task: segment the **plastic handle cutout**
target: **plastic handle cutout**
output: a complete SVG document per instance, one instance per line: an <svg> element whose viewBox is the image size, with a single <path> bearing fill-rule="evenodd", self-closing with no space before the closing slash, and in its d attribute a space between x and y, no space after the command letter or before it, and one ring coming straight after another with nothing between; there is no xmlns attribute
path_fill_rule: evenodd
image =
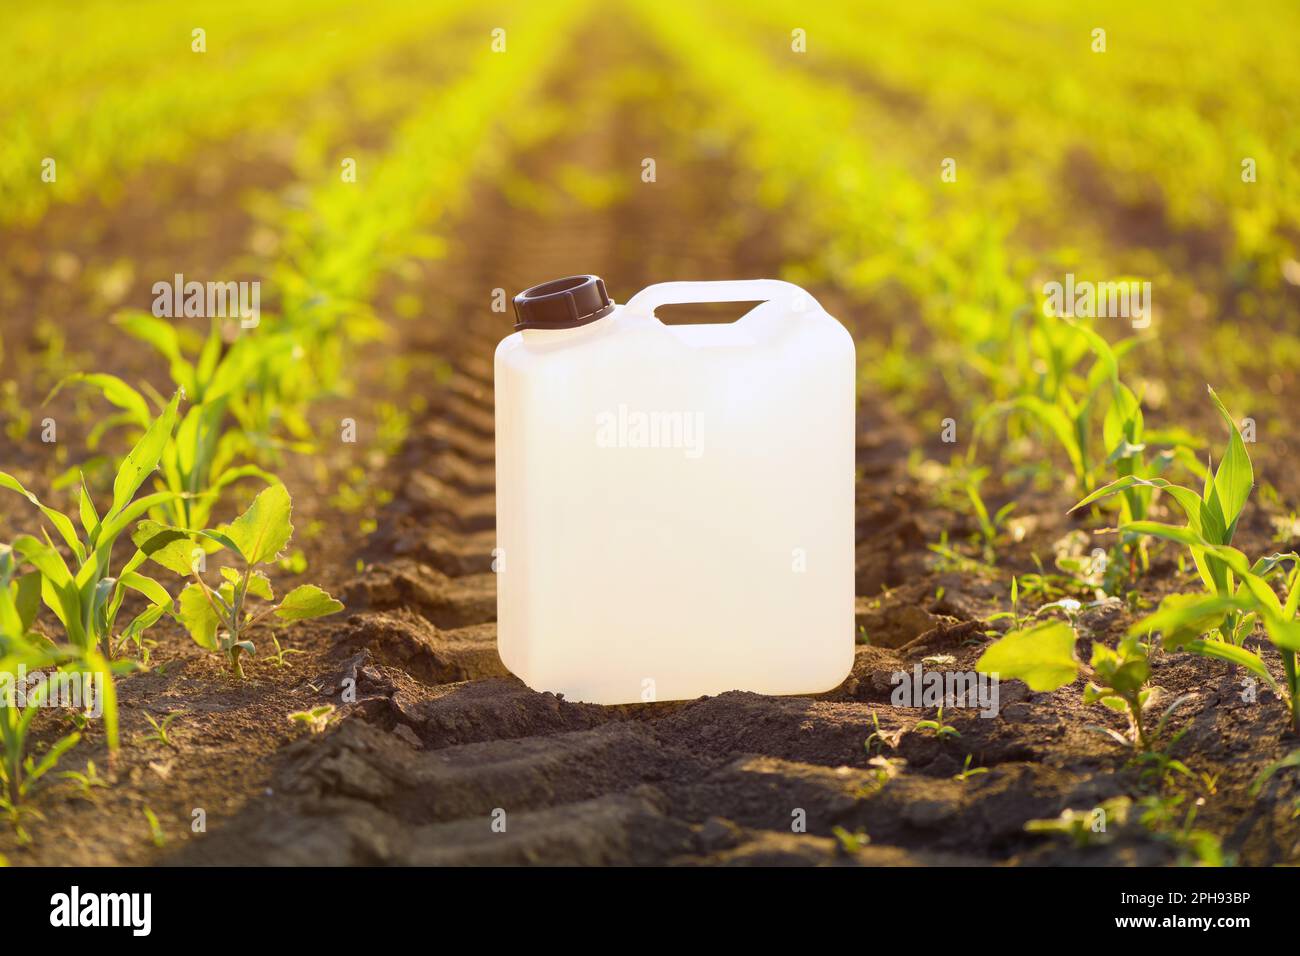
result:
<svg viewBox="0 0 1300 956"><path fill-rule="evenodd" d="M651 318L659 306L695 303L762 302L784 300L794 312L821 311L821 307L811 295L798 286L781 280L767 279L744 280L667 282L649 286L633 296L624 307L624 314L641 318Z"/></svg>

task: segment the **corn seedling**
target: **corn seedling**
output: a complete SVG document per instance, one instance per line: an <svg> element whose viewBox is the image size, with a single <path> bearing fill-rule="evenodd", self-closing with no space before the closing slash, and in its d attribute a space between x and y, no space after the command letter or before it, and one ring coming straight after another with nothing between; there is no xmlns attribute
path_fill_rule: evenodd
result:
<svg viewBox="0 0 1300 956"><path fill-rule="evenodd" d="M145 741L156 741L165 746L179 750L169 735L169 728L172 722L183 714L179 710L165 716L161 722L145 711L144 717L151 727L153 731L143 737Z"/></svg>
<svg viewBox="0 0 1300 956"><path fill-rule="evenodd" d="M883 752L884 749L896 749L903 731L886 731L881 727L877 713L873 710L871 719L873 730L864 743L864 747L869 754Z"/></svg>
<svg viewBox="0 0 1300 956"><path fill-rule="evenodd" d="M234 676L242 678L241 654L253 654L256 648L246 635L268 619L291 622L321 617L341 611L344 606L316 585L299 585L277 602L271 584L261 567L273 564L292 536L290 495L282 484L274 484L262 491L246 511L227 526L199 531L163 526L149 519L140 522L135 535L136 544L155 562L192 580L179 595L176 617L199 646L224 655ZM202 576L201 562L194 559L195 540L211 541L238 558L242 566L220 568L221 583L214 588ZM255 611L248 609L253 598L266 603Z"/></svg>
<svg viewBox="0 0 1300 956"><path fill-rule="evenodd" d="M153 512L158 519L187 528L204 528L223 488L247 477L258 478L271 485L276 479L253 464L236 465L235 460L256 450L242 429L224 429L230 404L248 385L250 349L234 348L221 357L221 340L216 323L197 360L191 364L181 353L177 328L146 314L132 314L118 321L128 332L153 345L167 359L177 390L193 401L177 425L174 439L166 444L158 464L163 489L173 492L173 498L160 502ZM120 411L100 419L88 437L88 446L95 449L105 432L119 426L146 430L153 417L148 398L112 374L78 374L61 381L55 392L71 382L91 386ZM154 396L154 404L165 404L160 396Z"/></svg>
<svg viewBox="0 0 1300 956"><path fill-rule="evenodd" d="M154 811L148 807L144 807L143 812L148 828L150 840L156 848L162 849L166 843L166 837L158 818Z"/></svg>
<svg viewBox="0 0 1300 956"><path fill-rule="evenodd" d="M94 761L88 761L84 771L63 771L58 775L62 778L69 781L75 788L77 795L87 800L95 800L95 788L107 788L108 784L99 774Z"/></svg>
<svg viewBox="0 0 1300 956"><path fill-rule="evenodd" d="M286 648L282 646L276 635L272 634L271 638L274 648L274 653L267 656L268 662L277 667L285 667L289 665L289 661L287 659L289 655L301 655L305 652L295 648Z"/></svg>
<svg viewBox="0 0 1300 956"><path fill-rule="evenodd" d="M1158 610L1135 624L1129 634L1161 633L1165 647L1215 658L1243 667L1273 686L1277 684L1258 655L1242 646L1257 623L1263 623L1268 639L1276 646L1282 658L1293 726L1300 730L1300 668L1296 665L1300 644L1300 623L1296 619L1300 598L1300 554L1274 554L1251 563L1244 553L1230 545L1253 484L1253 468L1238 427L1212 388L1209 393L1230 431L1228 450L1211 480L1208 473L1203 493L1165 482L1145 481L1141 483L1161 489L1176 501L1188 522L1183 527L1146 520L1121 525L1121 529L1186 545L1206 589L1202 593L1171 595L1163 600ZM1290 564L1285 600L1279 598L1268 579ZM1123 478L1091 494L1077 507L1122 489Z"/></svg>
<svg viewBox="0 0 1300 956"><path fill-rule="evenodd" d="M0 472L0 486L19 493L37 507L72 553L74 564L70 568L46 532L44 542L27 535L15 539L12 549L41 573L41 598L63 625L69 644L85 655L97 650L102 659L111 659L116 645L115 621L128 589L142 594L152 605L129 623L122 636L134 640L171 608L171 597L157 581L138 572L146 557L138 551L115 577L111 572L112 550L119 536L148 510L175 499L173 492L156 492L136 498L136 492L157 467L169 443L176 422L180 395L178 391L120 464L114 481L112 504L101 517L82 479L77 517L83 531L80 535L72 518L57 509L45 505L10 474Z"/></svg>
<svg viewBox="0 0 1300 956"><path fill-rule="evenodd" d="M919 721L913 726L913 732L930 731L939 739L956 738L961 736L960 732L953 726L945 724L943 720L943 707L938 707L935 720L927 719Z"/></svg>
<svg viewBox="0 0 1300 956"><path fill-rule="evenodd" d="M54 670L83 659L73 649L53 647L31 631L38 611L41 580L38 571L18 576L15 554L7 545L0 548L0 714L0 809L15 829L21 842L30 839L22 823L24 816L36 814L24 804L32 789L80 739L80 733L74 730L55 741L38 760L28 752L27 738L32 724L53 683L48 679L24 688L24 698L19 701L14 675L22 671ZM104 714L107 722L112 700L109 682L105 682Z"/></svg>
<svg viewBox="0 0 1300 956"><path fill-rule="evenodd" d="M988 768L980 766L972 767L973 755L967 754L963 763L963 769L952 778L963 783L972 777L978 775L988 773Z"/></svg>

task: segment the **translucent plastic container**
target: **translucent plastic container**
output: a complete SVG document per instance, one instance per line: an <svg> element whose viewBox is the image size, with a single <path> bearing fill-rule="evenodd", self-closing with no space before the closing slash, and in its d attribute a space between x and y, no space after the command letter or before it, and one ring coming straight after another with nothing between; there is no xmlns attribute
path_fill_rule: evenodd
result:
<svg viewBox="0 0 1300 956"><path fill-rule="evenodd" d="M499 344L495 356L498 642L504 664L533 689L558 693L570 700L609 704L692 698L737 689L777 695L829 691L848 675L854 655L854 484L855 348L849 332L798 286L775 280L667 283L651 286L620 307L610 301L599 278L584 275L537 286L516 297L517 331ZM655 315L656 307L671 303L762 302L734 323L665 326Z"/></svg>

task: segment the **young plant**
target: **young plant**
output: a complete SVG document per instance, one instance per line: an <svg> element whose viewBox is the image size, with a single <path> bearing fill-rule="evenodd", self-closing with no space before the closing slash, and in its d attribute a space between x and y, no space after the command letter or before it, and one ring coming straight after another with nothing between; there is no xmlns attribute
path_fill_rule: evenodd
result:
<svg viewBox="0 0 1300 956"><path fill-rule="evenodd" d="M973 754L967 754L964 761L962 770L958 774L954 775L954 780L964 783L972 777L977 775L984 774L989 772L987 767L979 766L972 767L973 758Z"/></svg>
<svg viewBox="0 0 1300 956"><path fill-rule="evenodd" d="M1208 476L1203 493L1161 481L1120 479L1092 494L1076 507L1140 483L1163 490L1176 501L1188 522L1183 527L1148 520L1121 524L1121 529L1186 545L1206 589L1201 594L1172 595L1164 599L1159 609L1130 628L1130 635L1160 632L1167 649L1179 649L1240 665L1275 687L1276 683L1261 658L1241 645L1259 622L1263 624L1269 640L1276 646L1282 658L1293 726L1300 731L1300 622L1296 621L1300 598L1300 554L1274 554L1251 563L1244 553L1230 545L1253 484L1253 467L1237 425L1211 388L1210 395L1230 431L1229 447L1211 481ZM1280 599L1268 579L1289 565L1285 599Z"/></svg>
<svg viewBox="0 0 1300 956"><path fill-rule="evenodd" d="M60 777L69 781L75 787L77 795L89 801L95 801L95 788L107 788L108 784L99 774L94 761L87 761L85 771L64 771L59 774Z"/></svg>
<svg viewBox="0 0 1300 956"><path fill-rule="evenodd" d="M181 356L177 329L144 313L119 322L132 334L151 343L169 360L172 376L179 390L193 401L177 425L174 440L167 443L158 465L162 486L174 495L152 509L157 518L184 528L204 528L223 488L249 476L273 484L276 478L252 464L235 465L237 457L255 450L241 430L225 428L230 396L245 385L245 363L236 360L236 355L246 355L246 350L235 350L219 360L221 341L215 330L194 365ZM147 430L153 417L147 397L114 375L77 373L58 383L51 397L67 384L80 383L94 388L120 411L101 420L88 436L88 446L94 450L105 432L119 426ZM154 404L166 405L162 398L155 395Z"/></svg>
<svg viewBox="0 0 1300 956"><path fill-rule="evenodd" d="M234 676L243 677L240 655L256 651L247 635L270 618L291 622L321 617L342 610L342 604L316 585L299 585L277 602L269 578L261 568L273 564L292 538L291 499L285 486L277 483L263 490L245 512L225 527L197 531L161 525L151 520L140 521L134 539L138 547L155 562L193 581L180 592L176 617L199 646L224 655ZM220 583L214 588L203 576L206 554L197 541L212 542L234 555L240 565L220 568ZM251 609L253 600L265 602L258 609Z"/></svg>
<svg viewBox="0 0 1300 956"><path fill-rule="evenodd" d="M0 673L5 677L0 683L0 810L14 828L20 842L28 842L29 836L23 825L23 817L37 813L25 805L26 798L41 778L55 767L59 759L80 740L80 734L74 731L58 739L38 761L28 753L27 738L32 723L50 689L50 684L47 680L25 690L25 700L19 702L13 676L21 670L32 671L61 665L72 654L45 645L31 629L38 610L39 575L16 576L17 562L11 549L5 546L0 549Z"/></svg>
<svg viewBox="0 0 1300 956"><path fill-rule="evenodd" d="M72 517L44 504L11 475L0 471L0 486L21 494L40 510L71 552L74 564L70 568L46 532L44 542L27 535L15 539L12 549L41 573L41 597L63 625L69 644L83 655L94 649L105 660L111 659L117 642L115 622L128 589L139 592L154 606L141 613L128 626L123 636L137 637L172 605L170 595L157 581L138 572L146 557L138 551L115 577L111 572L112 550L119 536L146 512L175 498L172 492L157 492L135 498L137 491L158 465L174 431L180 397L178 391L121 463L114 480L112 504L101 517L82 478L77 518L83 531L79 534Z"/></svg>
<svg viewBox="0 0 1300 956"><path fill-rule="evenodd" d="M937 709L936 719L929 719L918 721L913 728L913 732L925 730L931 732L938 738L942 740L951 737L961 737L960 733L954 726L945 724L943 720L943 706Z"/></svg>
<svg viewBox="0 0 1300 956"><path fill-rule="evenodd" d="M179 710L163 717L163 721L159 721L147 712L143 715L152 728L152 732L144 737L145 741L156 741L165 746L175 749L179 749L169 737L169 728L171 723L183 714Z"/></svg>
<svg viewBox="0 0 1300 956"><path fill-rule="evenodd" d="M1230 547L1239 518L1253 486L1253 469L1239 430L1226 408L1211 387L1210 396L1230 431L1229 447L1212 478L1208 468L1202 493L1155 477L1127 474L1094 491L1074 506L1074 511L1116 494L1124 494L1126 502L1132 493L1158 489L1171 497L1183 512L1187 522L1183 527L1140 519L1122 521L1119 530L1123 533L1161 538L1187 545L1197 569L1209 593L1226 598L1234 597L1237 590L1228 562L1216 549ZM1226 608L1221 636L1235 644L1240 644L1240 615L1236 609Z"/></svg>
<svg viewBox="0 0 1300 956"><path fill-rule="evenodd" d="M1073 682L1084 669L1093 678L1085 688L1084 701L1099 704L1129 717L1129 737L1113 734L1120 742L1146 750L1150 745L1144 722L1144 711L1152 693L1146 686L1150 676L1148 645L1130 635L1122 639L1115 650L1094 640L1089 664L1083 665L1075 655L1076 631L1068 622L1052 620L1009 633L990 646L975 664L978 672L998 675L1000 679L1020 679L1034 691L1049 692Z"/></svg>

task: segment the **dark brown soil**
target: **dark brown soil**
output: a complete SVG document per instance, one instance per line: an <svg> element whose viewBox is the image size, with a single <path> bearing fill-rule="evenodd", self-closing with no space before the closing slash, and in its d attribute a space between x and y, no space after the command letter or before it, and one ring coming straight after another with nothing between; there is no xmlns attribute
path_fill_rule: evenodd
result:
<svg viewBox="0 0 1300 956"><path fill-rule="evenodd" d="M781 245L775 218L729 196L745 194L742 174L706 141L679 141L615 73L585 71L565 77L558 95L577 105L569 133L520 151L503 181L530 182L542 201L521 209L500 189L482 183L454 235L451 258L384 287L379 311L412 291L429 305L417 320L392 319L395 336L358 364L357 409L395 394L381 363L394 355L444 356L451 375L413 374L398 389L416 417L400 450L390 457L372 443L285 467L303 530L312 516L334 524L305 541L313 579L342 592L349 610L335 622L289 630L281 640L299 652L278 666L263 654L239 683L179 633L161 629L153 670L121 680L125 746L111 772L97 732L64 762L71 769L92 758L114 781L87 799L62 782L40 794L31 847L0 833L0 850L12 863L323 864L1173 864L1187 857L1172 831L1130 820L1080 849L1064 838L1026 834L1025 821L1092 808L1113 797L1184 797L1177 819L1201 799L1196 824L1222 837L1225 850L1250 865L1294 862L1300 854L1300 822L1292 816L1300 781L1282 775L1252 798L1247 787L1263 768L1300 744L1284 731L1283 703L1266 690L1247 703L1243 682L1226 667L1188 656L1157 655L1154 678L1165 704L1185 694L1160 743L1193 773L1153 779L1128 749L1090 727L1124 728L1116 714L1083 703L1082 682L1047 695L1004 683L996 718L961 708L941 715L959 734L941 737L915 725L937 712L891 704L892 674L915 666L968 671L1002 621L1010 575L1034 571L1033 557L1076 528L1061 492L1027 494L1017 512L1034 518L1024 537L999 555L1002 577L942 568L926 545L945 533L960 543L976 530L971 520L939 506L907 473L906 457L923 439L873 393L859 407L857 546L858 623L865 637L849 680L820 697L774 698L739 691L688 702L599 708L532 691L507 672L495 653L492 348L510 329L510 317L486 310L494 288L513 291L555 276L595 271L620 301L655 280L771 275L815 251ZM610 207L587 207L557 185L574 165L624 183ZM340 524L327 504L332 489L360 464L369 474L370 505ZM1117 601L1084 613L1080 655L1090 639L1114 640L1134 616ZM1253 507L1239 534L1251 554L1273 550L1268 516ZM872 313L832 289L818 289L823 301L856 332ZM298 729L287 715L326 703L337 706L335 721L320 734ZM172 726L173 747L145 741L145 714L183 713ZM1181 583L1168 560L1156 565L1144 589L1151 602ZM144 808L156 813L166 838L161 848L150 840ZM640 159L658 159L658 183L640 183ZM372 516L378 525L363 537L359 521ZM11 528L27 520L5 505Z"/></svg>

